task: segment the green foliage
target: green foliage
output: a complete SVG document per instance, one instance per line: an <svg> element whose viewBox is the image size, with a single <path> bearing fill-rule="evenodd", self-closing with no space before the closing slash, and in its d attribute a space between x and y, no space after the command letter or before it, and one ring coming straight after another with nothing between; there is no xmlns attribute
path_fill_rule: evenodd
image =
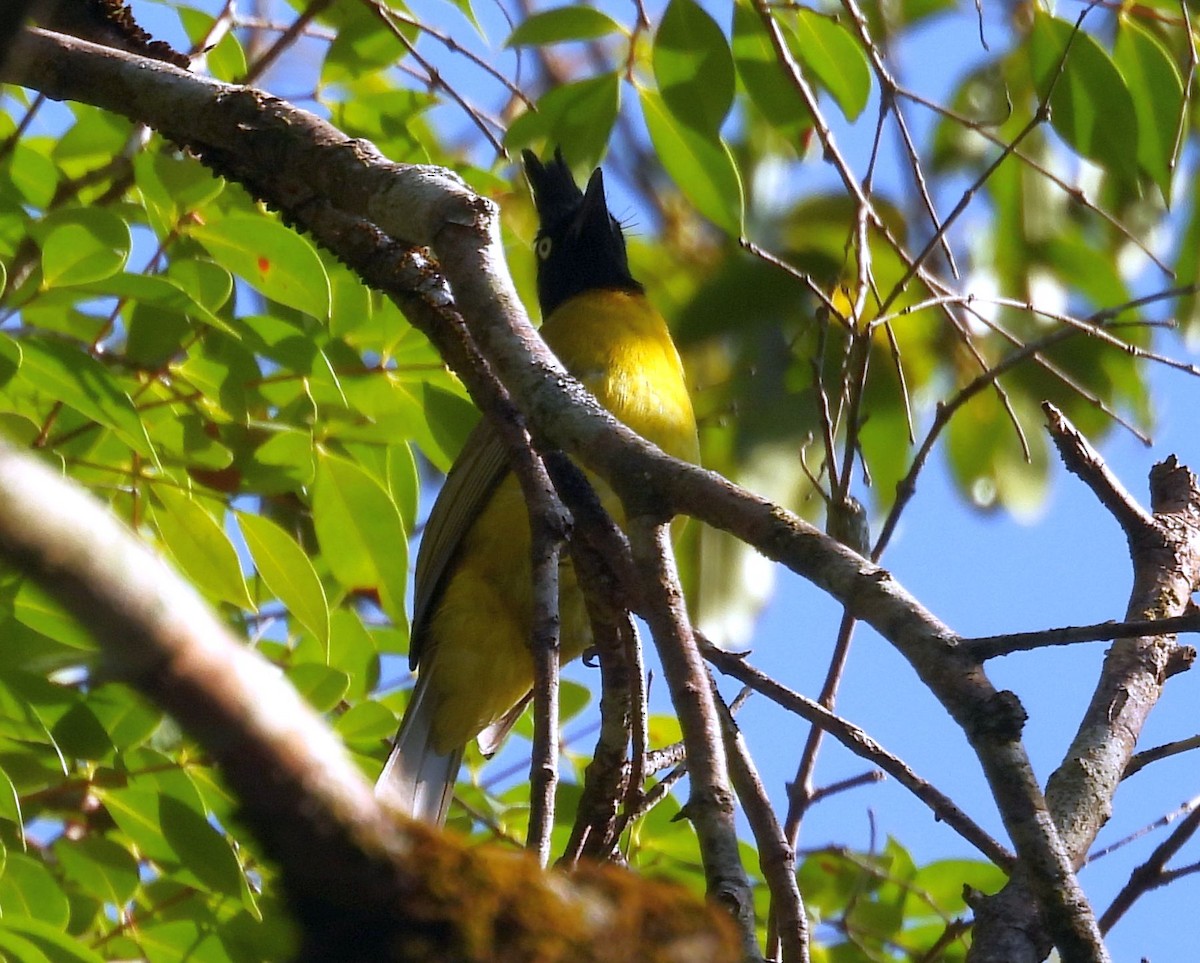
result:
<svg viewBox="0 0 1200 963"><path fill-rule="evenodd" d="M841 187L812 187L818 113L868 135L883 89L862 34L899 43L952 11L947 0L863 4L863 25L827 8L773 4L770 28L750 0L724 6L669 0L639 23L630 10L559 5L495 29L464 0L441 6L451 50L477 30L494 64L523 88L476 91L445 65L425 82L411 48L447 47L400 13L390 25L357 0L337 0L316 17L306 56L259 82L285 93L312 90L312 107L397 161L445 164L503 203L514 272L530 295L532 214L515 168L464 143L458 101L490 101L506 149L560 147L578 170L606 161L643 220L629 240L633 269L671 321L693 380L706 465L810 516L844 451L823 452L822 404L838 409L860 369L860 422L829 425L835 448L852 441L874 484L861 494L876 518L890 509L936 406L1063 321L1123 304L1141 289L1118 259L1167 225L1165 205L1187 197L1174 264L1181 285L1200 278L1200 206L1178 178L1177 134L1194 141L1182 85L1188 46L1175 25L1132 8L1091 12L1081 29L1040 9L1013 20L952 87L916 149L941 215L1000 157L1000 165L972 189L970 236L949 232L970 305L909 270L932 225L896 178L874 191L870 219ZM476 416L457 381L396 308L246 194L157 136L142 140L130 122L84 105L34 106L30 93L8 88L0 120L1 430L89 488L174 563L240 633L275 662L374 776L405 700L399 686L409 636L405 603L422 481L448 467ZM88 631L37 587L4 570L0 587L0 955L19 960L285 959L293 939L268 866L236 822L234 802L205 758L154 708L97 672ZM1107 408L1145 427L1152 405L1136 353L1078 333L1050 344L961 407L938 443L961 495L983 509L1033 510L1044 497L1050 460L1036 422L1047 398L1095 437L1111 428ZM991 892L1003 881L993 867L959 860L920 865L893 839L881 853L812 852L798 874L820 942L814 960L921 959L965 908L963 884ZM698 620L715 640L742 641L768 590L757 556L729 538L692 524L679 558ZM696 836L671 796L627 829L622 850L634 868L704 887ZM521 836L529 787L490 784L476 755L460 794L476 817L452 816L458 828ZM262 51L241 31L224 33L206 57L213 76L236 80ZM577 809L585 752L568 747L554 839L561 851ZM168 3L183 38L207 44L217 4ZM1084 158L1096 167L1086 197L1049 174ZM594 698L570 682L561 691L563 721L588 718ZM675 719L651 718L653 748L680 738ZM1132 350L1150 344L1143 327L1111 329ZM767 250L791 271L745 253L743 238ZM1193 330L1200 314L1188 297L1177 314ZM1048 294L1053 312L1023 310ZM962 959L961 938L938 959ZM1018 157L1005 149L1028 126Z"/></svg>

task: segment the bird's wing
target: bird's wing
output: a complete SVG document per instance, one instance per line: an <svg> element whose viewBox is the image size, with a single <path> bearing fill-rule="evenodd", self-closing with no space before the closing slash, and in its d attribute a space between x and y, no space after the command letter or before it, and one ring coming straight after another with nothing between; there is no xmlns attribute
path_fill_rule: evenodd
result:
<svg viewBox="0 0 1200 963"><path fill-rule="evenodd" d="M464 536L509 470L508 452L486 418L476 424L451 468L428 518L418 552L416 564L410 666L415 668L419 663L424 645L424 630L441 593L443 580Z"/></svg>

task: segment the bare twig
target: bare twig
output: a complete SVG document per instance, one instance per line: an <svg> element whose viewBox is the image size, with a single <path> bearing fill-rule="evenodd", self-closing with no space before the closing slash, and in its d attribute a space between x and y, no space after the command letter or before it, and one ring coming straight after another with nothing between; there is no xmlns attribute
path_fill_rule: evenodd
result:
<svg viewBox="0 0 1200 963"><path fill-rule="evenodd" d="M1087 857L1086 864L1090 864L1114 853L1133 843L1158 829L1165 827L1188 815L1200 807L1200 797L1194 797L1147 825L1108 845L1101 849L1090 852Z"/></svg>
<svg viewBox="0 0 1200 963"><path fill-rule="evenodd" d="M1132 636L1172 635L1184 632L1200 632L1200 613L1189 613L1185 615L1156 620L1140 620L1128 622L1110 621L1096 624L965 639L961 642L981 661L996 657L1050 646L1109 640Z"/></svg>
<svg viewBox="0 0 1200 963"><path fill-rule="evenodd" d="M771 894L771 919L773 928L779 935L782 952L781 963L806 963L809 959L809 936L806 913L797 882L794 848L786 838L778 822L756 768L731 711L721 699L714 683L713 690L730 767L731 779L745 812L757 845L760 867Z"/></svg>
<svg viewBox="0 0 1200 963"><path fill-rule="evenodd" d="M880 746L869 734L804 696L789 689L737 656L706 643L703 647L704 656L720 671L737 679L778 704L825 730L852 752L888 773L929 807L938 819L946 823L997 865L1007 870L1013 866L1014 857L959 809L953 801L915 773L901 760Z"/></svg>
<svg viewBox="0 0 1200 963"><path fill-rule="evenodd" d="M1082 434L1076 429L1059 409L1047 402L1043 404L1049 429L1067 469L1080 477L1115 518L1131 542L1152 538L1156 528L1155 518L1141 507Z"/></svg>
<svg viewBox="0 0 1200 963"><path fill-rule="evenodd" d="M1155 747L1138 753L1131 758L1123 773L1122 778L1127 779L1151 763L1179 754L1200 748L1200 735L1195 735L1191 737Z"/></svg>
<svg viewBox="0 0 1200 963"><path fill-rule="evenodd" d="M1129 880L1100 918L1100 926L1105 933L1121 918L1139 897L1168 881L1165 872L1166 863L1200 828L1200 808L1194 808L1189 814L1152 853L1149 859L1133 871Z"/></svg>

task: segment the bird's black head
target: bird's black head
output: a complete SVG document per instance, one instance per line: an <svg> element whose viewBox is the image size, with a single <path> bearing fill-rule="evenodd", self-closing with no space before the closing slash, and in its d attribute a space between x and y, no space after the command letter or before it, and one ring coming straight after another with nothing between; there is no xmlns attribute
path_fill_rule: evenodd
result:
<svg viewBox="0 0 1200 963"><path fill-rule="evenodd" d="M559 148L544 165L531 151L523 150L525 168L541 223L535 242L538 265L537 283L540 307L544 319L568 298L588 290L605 289L641 292L644 287L630 275L623 233L619 223L608 211L601 170L597 168L591 175L585 191L580 192Z"/></svg>

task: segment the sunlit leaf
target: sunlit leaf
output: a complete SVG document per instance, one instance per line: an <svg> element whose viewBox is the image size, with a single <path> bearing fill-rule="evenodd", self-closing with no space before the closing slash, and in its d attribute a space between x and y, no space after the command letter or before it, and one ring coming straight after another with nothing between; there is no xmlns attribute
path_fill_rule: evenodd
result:
<svg viewBox="0 0 1200 963"><path fill-rule="evenodd" d="M817 76L822 86L830 92L847 118L852 121L859 116L867 103L871 88L871 74L865 52L841 23L810 9L800 9L788 24L792 35L788 38L794 55Z"/></svg>
<svg viewBox="0 0 1200 963"><path fill-rule="evenodd" d="M104 836L93 835L71 840L60 838L54 845L55 856L68 880L83 891L103 902L119 907L132 897L139 883L137 862L127 848Z"/></svg>
<svg viewBox="0 0 1200 963"><path fill-rule="evenodd" d="M235 214L217 221L189 226L189 235L200 242L218 264L247 281L266 297L318 319L328 319L331 301L329 282L323 264L308 240L270 217Z"/></svg>
<svg viewBox="0 0 1200 963"><path fill-rule="evenodd" d="M694 0L670 0L654 38L652 62L656 81L663 101L676 119L710 138L716 138L733 102L735 81L733 58L724 34L709 14Z"/></svg>
<svg viewBox="0 0 1200 963"><path fill-rule="evenodd" d="M21 367L16 380L26 382L50 399L60 401L101 425L111 429L125 444L142 455L153 457L153 449L129 396L118 384L108 368L88 354L57 340L30 337L21 341Z"/></svg>
<svg viewBox="0 0 1200 963"><path fill-rule="evenodd" d="M542 140L550 147L561 147L565 158L572 166L595 166L601 159L617 116L620 102L620 83L617 73L607 73L584 80L555 87L539 99L536 111L527 111L510 124L504 143L511 149L518 149Z"/></svg>
<svg viewBox="0 0 1200 963"><path fill-rule="evenodd" d="M811 116L803 99L789 80L780 63L764 26L758 14L746 0L739 0L733 6L732 54L742 83L754 104L772 126L799 151L801 135L811 127Z"/></svg>
<svg viewBox="0 0 1200 963"><path fill-rule="evenodd" d="M271 519L248 513L238 513L238 522L259 572L267 586L288 608L297 620L323 641L327 641L329 634L329 611L324 589L308 557L292 537Z"/></svg>
<svg viewBox="0 0 1200 963"><path fill-rule="evenodd" d="M582 6L564 6L538 12L522 20L511 33L505 43L507 47L548 45L568 41L581 41L592 40L615 33L623 32L623 28L608 15L592 7Z"/></svg>
<svg viewBox="0 0 1200 963"><path fill-rule="evenodd" d="M23 916L61 928L65 928L69 915L69 906L67 898L54 878L43 863L26 854L10 852L4 865L4 871L0 878L0 904L4 909L4 918Z"/></svg>
<svg viewBox="0 0 1200 963"><path fill-rule="evenodd" d="M1137 160L1158 186L1169 206L1171 198L1172 166L1183 98L1183 86L1178 69L1168 52L1154 35L1130 17L1122 17L1114 49L1114 60L1131 94L1137 118Z"/></svg>
<svg viewBox="0 0 1200 963"><path fill-rule="evenodd" d="M1072 24L1039 11L1035 15L1030 51L1033 74L1039 96L1050 96L1051 124L1067 143L1084 156L1099 163L1115 175L1131 182L1136 177L1138 157L1129 147L1139 143L1139 125L1133 99L1120 73L1106 51L1087 33L1075 30Z"/></svg>
<svg viewBox="0 0 1200 963"><path fill-rule="evenodd" d="M403 619L407 564L407 540L396 504L383 486L357 465L336 455L322 453L318 460L316 480L313 492L313 521L323 556L340 582L349 589L373 589L377 591L386 610L396 618Z"/></svg>
<svg viewBox="0 0 1200 963"><path fill-rule="evenodd" d="M38 232L42 242L42 261L43 281L48 286L61 286L81 284L106 278L120 270L128 256L132 242L127 224L111 212L98 208L78 208L54 213L43 222Z"/></svg>
<svg viewBox="0 0 1200 963"><path fill-rule="evenodd" d="M658 94L645 89L640 92L642 108L655 150L678 187L698 211L730 234L740 235L743 215L743 198L741 181L734 161L727 146L715 136L711 138L677 122Z"/></svg>
<svg viewBox="0 0 1200 963"><path fill-rule="evenodd" d="M175 560L180 569L202 589L218 599L243 608L253 609L254 605L246 587L236 550L221 526L196 499L170 485L158 485L153 490L155 502L153 513L163 546Z"/></svg>

